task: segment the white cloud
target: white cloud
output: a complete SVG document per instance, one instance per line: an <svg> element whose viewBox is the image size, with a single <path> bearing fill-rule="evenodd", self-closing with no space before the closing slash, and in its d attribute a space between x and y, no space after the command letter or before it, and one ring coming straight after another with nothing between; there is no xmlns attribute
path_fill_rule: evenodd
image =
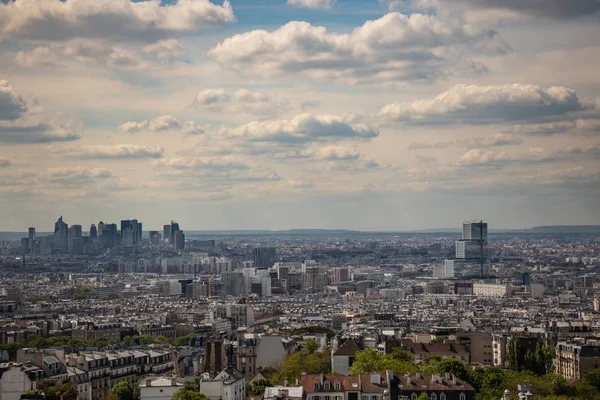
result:
<svg viewBox="0 0 600 400"><path fill-rule="evenodd" d="M147 121L136 122L134 121L129 121L120 125L119 129L124 132L133 133L138 132L145 128L147 124Z"/></svg>
<svg viewBox="0 0 600 400"><path fill-rule="evenodd" d="M275 114L289 109L289 104L285 101L279 101L267 93L262 91L257 91L253 92L246 89L240 89L230 92L223 89L207 89L199 92L196 96L192 104L193 107L199 110L222 111L233 113L243 113L261 115Z"/></svg>
<svg viewBox="0 0 600 400"><path fill-rule="evenodd" d="M232 23L235 19L229 0L225 0L222 6L214 4L207 0L181 0L163 7L160 1L154 0L135 2L128 0L17 0L0 3L0 40L13 39L42 40L63 40L79 37L115 38L129 40L155 40L174 34L192 33L205 28Z"/></svg>
<svg viewBox="0 0 600 400"><path fill-rule="evenodd" d="M157 146L151 146L127 144L125 144L111 146L105 145L69 147L52 147L48 148L49 153L64 154L70 157L82 159L119 159L123 160L128 159L154 159L163 157L164 148Z"/></svg>
<svg viewBox="0 0 600 400"><path fill-rule="evenodd" d="M321 9L325 9L330 8L333 4L333 0L287 0L287 4L306 8Z"/></svg>
<svg viewBox="0 0 600 400"><path fill-rule="evenodd" d="M507 47L492 30L477 31L457 19L442 20L433 15L390 13L377 20L369 21L347 34L331 33L324 27L318 27L305 22L293 21L274 31L256 30L236 35L221 42L207 54L227 68L233 68L244 74L255 74L271 78L275 74L288 75L301 72L318 79L336 79L357 83L417 81L433 81L446 76L479 74L486 71L486 67L469 59L467 52L475 50L482 53L507 51Z"/></svg>
<svg viewBox="0 0 600 400"><path fill-rule="evenodd" d="M365 125L350 123L340 117L329 115L314 115L306 113L297 115L289 120L276 120L254 121L240 127L224 131L231 136L242 138L251 141L265 142L294 143L302 144L316 141L338 139L369 139L378 136L378 131Z"/></svg>
<svg viewBox="0 0 600 400"><path fill-rule="evenodd" d="M545 148L530 148L523 152L515 153L488 151L477 149L468 150L457 162L458 165L477 166L499 166L519 164L528 164L561 161L580 161L584 159L596 159L600 154L600 144L594 145L571 146L558 150L549 150Z"/></svg>
<svg viewBox="0 0 600 400"><path fill-rule="evenodd" d="M167 40L163 40L144 46L143 48L143 52L155 55L158 59L166 59L178 56L183 52L183 48L179 41L175 39L169 39Z"/></svg>
<svg viewBox="0 0 600 400"><path fill-rule="evenodd" d="M197 135L205 133L206 131L211 129L210 125L201 126L197 123L195 121L187 120L189 121L184 121L184 122L181 127L181 133L185 134L186 135Z"/></svg>
<svg viewBox="0 0 600 400"><path fill-rule="evenodd" d="M435 97L412 101L390 104L382 107L377 117L387 120L397 121L420 125L429 125L455 123L481 124L540 119L545 117L560 116L570 113L583 111L589 108L578 96L574 90L563 87L554 87L544 88L534 85L508 84L504 85L479 86L475 85L457 85Z"/></svg>
<svg viewBox="0 0 600 400"><path fill-rule="evenodd" d="M154 118L149 124L149 131L162 131L181 127L179 123L175 117L171 115L165 115Z"/></svg>

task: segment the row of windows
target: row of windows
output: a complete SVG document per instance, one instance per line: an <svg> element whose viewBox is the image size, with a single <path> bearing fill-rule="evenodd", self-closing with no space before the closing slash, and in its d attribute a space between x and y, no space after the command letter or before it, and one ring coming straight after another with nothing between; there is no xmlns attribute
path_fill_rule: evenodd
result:
<svg viewBox="0 0 600 400"><path fill-rule="evenodd" d="M430 396L431 400L446 400L446 394L444 393L440 393L439 397L436 393L431 393ZM410 397L410 400L415 400L418 398L418 394L413 392ZM459 396L459 400L466 400L466 396L464 393L460 393ZM398 400L403 400L407 399L407 397L402 395L398 397Z"/></svg>
<svg viewBox="0 0 600 400"><path fill-rule="evenodd" d="M331 390L331 385L329 382L325 382L324 385L324 390L327 391ZM341 386L339 382L335 382L334 386L335 390L336 391L340 391ZM320 384L318 383L314 383L314 390L317 391L319 390Z"/></svg>

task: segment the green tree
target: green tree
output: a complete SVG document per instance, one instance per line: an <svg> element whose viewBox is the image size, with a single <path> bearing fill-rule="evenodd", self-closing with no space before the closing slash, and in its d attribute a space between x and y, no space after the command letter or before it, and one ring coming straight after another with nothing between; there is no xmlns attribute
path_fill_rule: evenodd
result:
<svg viewBox="0 0 600 400"><path fill-rule="evenodd" d="M185 346L189 345L190 339L200 336L197 334L193 333L185 336L181 336L173 340L173 345L176 346Z"/></svg>
<svg viewBox="0 0 600 400"><path fill-rule="evenodd" d="M373 349L365 349L365 350L357 352L355 356L355 359L350 368L351 375L368 374L375 372L380 372L382 368L383 355L379 352Z"/></svg>
<svg viewBox="0 0 600 400"><path fill-rule="evenodd" d="M117 400L133 400L134 391L131 386L128 382L121 382L114 385L111 390L111 394L115 396Z"/></svg>
<svg viewBox="0 0 600 400"><path fill-rule="evenodd" d="M131 336L125 336L122 341L125 344L130 345L132 343L133 339Z"/></svg>
<svg viewBox="0 0 600 400"><path fill-rule="evenodd" d="M246 392L246 396L261 396L264 394L265 390L266 387L270 386L268 380L262 379L253 382L247 385Z"/></svg>
<svg viewBox="0 0 600 400"><path fill-rule="evenodd" d="M89 287L85 286L81 286L76 289L76 290L73 296L74 301L75 300L85 300L90 298L92 293L92 289Z"/></svg>
<svg viewBox="0 0 600 400"><path fill-rule="evenodd" d="M417 398L417 400L431 400L429 396L424 392L422 392Z"/></svg>
<svg viewBox="0 0 600 400"><path fill-rule="evenodd" d="M307 338L304 342L304 350L305 348L307 354L314 354L318 349L318 344L316 340L312 338L308 339Z"/></svg>
<svg viewBox="0 0 600 400"><path fill-rule="evenodd" d="M331 372L331 354L329 350L308 354L305 348L286 357L281 364L274 367L271 372L267 374L270 381L275 384L282 384L286 378L291 381L299 379L302 373L313 374L326 374Z"/></svg>
<svg viewBox="0 0 600 400"><path fill-rule="evenodd" d="M171 343L169 339L163 336L158 336L155 341L157 343L165 344L167 343Z"/></svg>
<svg viewBox="0 0 600 400"><path fill-rule="evenodd" d="M208 398L203 394L197 391L184 387L182 387L172 396L172 400L208 400Z"/></svg>
<svg viewBox="0 0 600 400"><path fill-rule="evenodd" d="M154 338L152 336L148 335L144 335L138 336L137 335L132 338L134 339L138 339L140 344L154 344L155 342Z"/></svg>

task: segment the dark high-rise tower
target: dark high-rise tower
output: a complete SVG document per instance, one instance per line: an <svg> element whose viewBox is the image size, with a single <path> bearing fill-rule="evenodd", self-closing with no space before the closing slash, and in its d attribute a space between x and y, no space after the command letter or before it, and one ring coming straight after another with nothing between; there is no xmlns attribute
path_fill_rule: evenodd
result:
<svg viewBox="0 0 600 400"><path fill-rule="evenodd" d="M180 231L179 225L177 222L173 221L171 221L170 234L170 244L173 245L175 244L175 237L177 232Z"/></svg>
<svg viewBox="0 0 600 400"><path fill-rule="evenodd" d="M95 239L98 237L98 232L95 224L91 224L90 229L90 238Z"/></svg>
<svg viewBox="0 0 600 400"><path fill-rule="evenodd" d="M163 238L165 241L169 241L169 244L171 244L170 239L171 241L171 225L164 225L163 228Z"/></svg>
<svg viewBox="0 0 600 400"><path fill-rule="evenodd" d="M54 248L59 252L64 253L68 253L68 223L63 222L62 215L55 224L54 235Z"/></svg>
<svg viewBox="0 0 600 400"><path fill-rule="evenodd" d="M142 234L142 224L135 219L131 220L121 220L121 234L123 235L130 228L132 232L132 245L136 245L141 242Z"/></svg>
<svg viewBox="0 0 600 400"><path fill-rule="evenodd" d="M273 247L266 247L262 248L257 248L253 249L253 259L255 268L264 269L271 268L276 261L276 249Z"/></svg>

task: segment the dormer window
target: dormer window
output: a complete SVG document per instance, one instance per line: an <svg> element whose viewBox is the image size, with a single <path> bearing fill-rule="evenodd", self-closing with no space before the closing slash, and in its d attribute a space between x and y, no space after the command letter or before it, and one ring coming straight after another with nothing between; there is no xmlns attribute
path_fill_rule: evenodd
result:
<svg viewBox="0 0 600 400"><path fill-rule="evenodd" d="M324 385L324 389L325 391L329 391L331 389L329 381L328 383L327 381Z"/></svg>
<svg viewBox="0 0 600 400"><path fill-rule="evenodd" d="M337 382L334 384L335 390L336 391L338 391L339 393L340 389L340 384L341 383Z"/></svg>
<svg viewBox="0 0 600 400"><path fill-rule="evenodd" d="M314 383L314 391L318 391L319 389L319 383Z"/></svg>

